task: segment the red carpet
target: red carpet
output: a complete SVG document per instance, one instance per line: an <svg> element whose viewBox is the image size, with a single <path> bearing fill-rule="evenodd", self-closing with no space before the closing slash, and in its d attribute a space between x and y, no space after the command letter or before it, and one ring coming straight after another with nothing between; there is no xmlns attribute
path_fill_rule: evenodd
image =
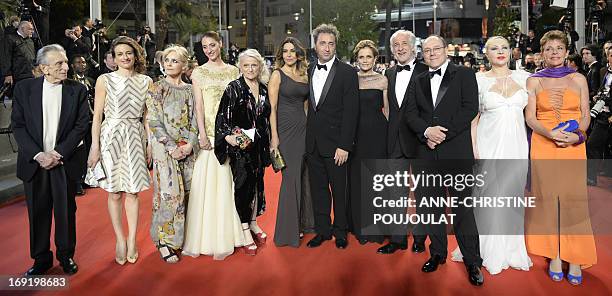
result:
<svg viewBox="0 0 612 296"><path fill-rule="evenodd" d="M315 295L320 292L329 295L564 295L612 295L612 235L597 237L598 264L584 271L584 284L575 288L566 281L555 283L548 278L544 259L533 256L534 266L530 272L507 270L496 276L490 276L485 270L485 284L481 287L473 287L468 283L464 264L448 262L432 274L423 274L419 269L428 257L428 253L416 254L407 251L385 256L376 254L377 245L360 246L351 236L347 250L337 250L331 241L316 249L300 248L276 248L269 237L268 242L255 257L247 256L241 250L223 261L213 261L211 257L183 257L181 263L170 265L162 261L148 235L151 215L150 191L141 195L141 209L138 239L140 258L135 265L118 266L114 261L114 236L107 212L106 194L101 189L89 190L86 196L78 198L77 225L77 246L75 259L81 270L69 279L69 289L54 291L0 291L2 295L240 295ZM27 215L25 201L0 208L0 238L0 275L18 275L30 267ZM259 220L262 227L271 236L274 230L280 175L268 170L266 176L267 212ZM52 274L62 274L60 266L52 268ZM455 239L450 237L449 251L456 246ZM602 195L610 193L598 188L590 188Z"/></svg>

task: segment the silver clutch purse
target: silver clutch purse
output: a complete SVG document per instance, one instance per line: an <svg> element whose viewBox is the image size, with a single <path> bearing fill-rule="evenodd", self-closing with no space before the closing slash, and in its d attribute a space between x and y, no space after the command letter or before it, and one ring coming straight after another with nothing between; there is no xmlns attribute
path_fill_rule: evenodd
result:
<svg viewBox="0 0 612 296"><path fill-rule="evenodd" d="M87 184L93 186L98 186L98 182L107 178L104 167L103 166L100 160L93 168L89 168L87 169L88 171L86 175L85 182Z"/></svg>

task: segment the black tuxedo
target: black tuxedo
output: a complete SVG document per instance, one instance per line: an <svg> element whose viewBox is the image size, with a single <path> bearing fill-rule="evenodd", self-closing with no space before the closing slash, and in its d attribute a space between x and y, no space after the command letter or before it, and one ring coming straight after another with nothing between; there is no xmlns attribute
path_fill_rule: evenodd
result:
<svg viewBox="0 0 612 296"><path fill-rule="evenodd" d="M416 149L417 140L413 132L402 119L402 114L408 100L408 90L406 90L401 106L398 105L397 97L395 92L397 72L396 67L395 65L384 72L388 80L389 122L388 120L387 148L388 154L394 159L393 155L400 151L405 158L412 158L416 157ZM409 84L412 84L421 73L428 71L428 67L424 64L420 62L416 62L414 68Z"/></svg>
<svg viewBox="0 0 612 296"><path fill-rule="evenodd" d="M405 108L404 117L408 125L415 133L419 141L416 154L418 159L427 160L413 166L413 170L419 172L423 170L427 173L437 173L470 174L473 157L473 153L470 129L471 123L478 111L478 87L474 72L470 69L449 63L443 76L435 103L432 98L430 75L426 72L419 75L413 84L409 86L408 103ZM456 214L454 226L456 236L466 264L476 264L480 267L482 260L479 255L479 246L477 230L472 210L463 207L453 208L453 213ZM430 254L447 258L447 236L444 224L433 225L423 225L423 230L431 237ZM427 140L424 134L427 127L439 126L447 128L446 139L432 150L426 145ZM415 192L418 199L424 196L446 196L446 191L444 187L420 187ZM431 213L438 215L445 212L445 208L431 207L427 208L417 208L417 212L421 214ZM470 195L471 190L458 191L449 186L450 196L456 196L460 199ZM455 160L468 160L464 164Z"/></svg>
<svg viewBox="0 0 612 296"><path fill-rule="evenodd" d="M410 159L416 157L416 146L418 141L414 133L408 126L402 116L408 100L408 88L406 90L401 106L398 103L396 91L397 75L397 65L385 71L385 75L388 80L389 122L388 120L387 149L389 159ZM405 246L407 245L407 235L408 229L402 224L400 228L394 224L390 232L391 236L390 241ZM414 67L410 80L409 85L413 83L421 73L428 71L428 67L423 63L416 61ZM408 168L402 167L403 162L391 162L392 167L391 171L398 171L405 170ZM400 186L399 190L393 192L392 197L403 196L407 193L402 191ZM415 238L415 242L423 244L427 237L418 235ZM397 214L406 213L406 208L397 207ZM403 234L397 234L398 232Z"/></svg>
<svg viewBox="0 0 612 296"><path fill-rule="evenodd" d="M347 162L340 166L335 165L333 157L337 148L352 152L359 114L359 99L357 74L352 67L336 59L332 67L328 69L329 73L321 94L318 104L315 103L312 78L315 71L314 65L309 68L310 94L306 130L306 158L309 171L311 192L315 217L315 229L318 234L328 237L333 233L336 237L345 238L348 225L347 200ZM332 197L329 192L330 184L333 195L334 220L333 230L330 216Z"/></svg>
<svg viewBox="0 0 612 296"><path fill-rule="evenodd" d="M12 127L19 149L17 168L17 175L24 183L30 227L30 253L36 264L45 266L53 262L50 247L51 214L53 209L55 220L55 241L57 249L57 258L61 261L73 256L76 243L75 218L76 207L75 198L76 185L85 171L85 161L87 152L84 145L80 145L89 125L89 113L85 87L76 81L68 80L63 81L61 108L54 150L63 156L61 164L49 170L42 169L34 158L39 152L43 152L43 111L42 99L43 93L43 77L20 81L15 88L12 115Z"/></svg>

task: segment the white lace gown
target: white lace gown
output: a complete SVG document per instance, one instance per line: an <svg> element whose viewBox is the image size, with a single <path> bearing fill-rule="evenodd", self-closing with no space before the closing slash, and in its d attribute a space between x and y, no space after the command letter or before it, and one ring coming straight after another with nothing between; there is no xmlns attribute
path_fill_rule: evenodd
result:
<svg viewBox="0 0 612 296"><path fill-rule="evenodd" d="M477 126L476 143L479 153L480 163L480 169L486 171L485 180L485 186L474 188L473 196L525 196L525 187L527 178L529 149L528 144L523 110L527 104L528 97L525 84L530 73L520 70L512 72L510 78L520 86L519 90L509 96L505 97L491 89L496 83L496 78L490 78L481 73L476 74L479 90L479 106L480 118ZM480 254L483 260L483 265L490 274L497 274L510 267L515 269L527 271L532 266L532 262L527 253L524 236L524 208L474 208L474 214L479 232L480 248ZM458 248L452 252L452 261L462 261L462 255Z"/></svg>

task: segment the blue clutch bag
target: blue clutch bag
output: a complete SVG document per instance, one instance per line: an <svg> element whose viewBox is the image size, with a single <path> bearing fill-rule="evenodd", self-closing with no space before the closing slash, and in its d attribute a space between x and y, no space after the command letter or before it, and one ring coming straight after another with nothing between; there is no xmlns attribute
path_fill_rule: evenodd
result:
<svg viewBox="0 0 612 296"><path fill-rule="evenodd" d="M569 121L559 123L559 125L552 129L553 131L561 128L565 126L568 126L563 130L567 132L572 132L578 129L579 127L579 125L577 121L572 119L573 120L567 120Z"/></svg>

